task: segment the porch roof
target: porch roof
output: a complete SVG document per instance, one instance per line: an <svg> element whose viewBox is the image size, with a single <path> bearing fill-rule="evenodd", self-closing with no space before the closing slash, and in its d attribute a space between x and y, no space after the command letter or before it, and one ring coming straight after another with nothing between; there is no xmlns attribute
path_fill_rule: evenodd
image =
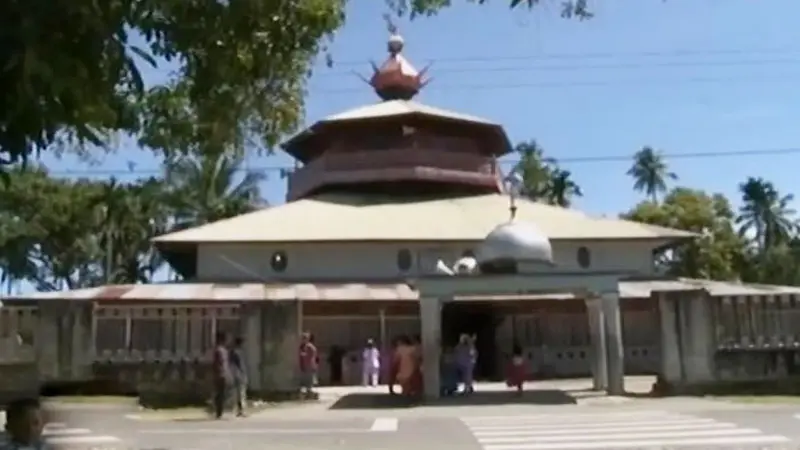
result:
<svg viewBox="0 0 800 450"><path fill-rule="evenodd" d="M408 283L202 283L178 283L122 285L110 285L92 288L53 292L42 292L6 297L0 301L18 302L44 300L137 301L183 302L188 301L229 301L233 302L275 300L338 301L417 301L420 294ZM800 295L800 287L749 284L680 278L672 279L629 281L619 282L620 298L649 298L653 292L705 290L713 296L796 295ZM564 300L576 298L572 293L555 293L527 294L521 295L485 295L478 297L465 296L458 299L505 301L528 299L533 300Z"/></svg>

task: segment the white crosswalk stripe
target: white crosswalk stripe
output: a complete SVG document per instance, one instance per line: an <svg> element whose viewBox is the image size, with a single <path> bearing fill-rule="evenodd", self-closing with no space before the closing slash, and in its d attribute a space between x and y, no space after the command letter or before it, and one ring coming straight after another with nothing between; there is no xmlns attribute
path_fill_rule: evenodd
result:
<svg viewBox="0 0 800 450"><path fill-rule="evenodd" d="M91 429L81 428L71 428L66 425L61 423L48 423L43 430L43 439L46 444L58 448L67 448L76 447L98 449L116 449L121 447L123 441L115 436L94 434Z"/></svg>
<svg viewBox="0 0 800 450"><path fill-rule="evenodd" d="M791 440L785 436L765 434L760 429L740 427L736 424L717 421L713 419L663 411L627 411L629 412L563 413L516 416L467 417L461 418L484 450L545 450L650 448L655 447L706 447L740 445L766 445L786 443Z"/></svg>

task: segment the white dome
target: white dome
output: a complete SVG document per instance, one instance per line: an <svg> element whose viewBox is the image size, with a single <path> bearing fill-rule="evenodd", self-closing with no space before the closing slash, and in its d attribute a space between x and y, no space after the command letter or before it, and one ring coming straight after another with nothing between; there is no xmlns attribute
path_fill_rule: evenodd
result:
<svg viewBox="0 0 800 450"><path fill-rule="evenodd" d="M496 261L505 261L552 264L552 248L548 237L537 227L533 224L515 220L498 226L488 234L477 250L476 258L479 264Z"/></svg>

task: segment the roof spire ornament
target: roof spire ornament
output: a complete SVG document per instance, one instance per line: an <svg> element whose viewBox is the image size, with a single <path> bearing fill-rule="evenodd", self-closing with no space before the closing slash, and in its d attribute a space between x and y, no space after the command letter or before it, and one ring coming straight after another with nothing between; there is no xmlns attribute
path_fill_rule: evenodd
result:
<svg viewBox="0 0 800 450"><path fill-rule="evenodd" d="M509 203L510 221L513 221L516 217L517 210L516 199L521 194L523 187L523 182L520 176L517 172L512 172L504 178L505 190L509 197Z"/></svg>
<svg viewBox="0 0 800 450"><path fill-rule="evenodd" d="M373 74L369 83L381 99L385 101L400 100L411 100L430 80L425 77L428 67L418 72L402 54L405 42L388 13L384 18L387 24L387 29L390 35L387 45L389 56L385 62L379 67L373 63Z"/></svg>

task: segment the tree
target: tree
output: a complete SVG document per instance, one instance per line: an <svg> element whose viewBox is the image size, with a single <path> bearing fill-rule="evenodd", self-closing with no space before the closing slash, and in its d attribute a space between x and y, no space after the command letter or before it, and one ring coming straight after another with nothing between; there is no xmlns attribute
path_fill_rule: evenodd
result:
<svg viewBox="0 0 800 450"><path fill-rule="evenodd" d="M575 181L571 177L571 172L560 168L557 161L544 155L544 151L535 140L520 143L515 146L515 151L519 156L519 160L512 170L512 174L520 180L520 194L530 199L564 207L570 206L573 198L582 196L582 191Z"/></svg>
<svg viewBox="0 0 800 450"><path fill-rule="evenodd" d="M739 210L739 215L736 221L740 228L740 234L745 235L749 232L753 232L755 242L761 252L765 251L777 244L787 243L797 230L797 225L794 219L795 211L788 206L793 199L793 195L781 195L772 183L760 178L751 177L739 185L739 189L742 195L742 205Z"/></svg>
<svg viewBox="0 0 800 450"><path fill-rule="evenodd" d="M669 192L661 203L648 200L641 203L622 216L625 219L698 233L698 237L693 241L659 255L659 262L670 275L725 280L734 280L739 278L739 272L745 252L744 242L734 228L733 221L734 215L731 205L723 195L718 194L710 195L702 191L680 187Z"/></svg>
<svg viewBox="0 0 800 450"><path fill-rule="evenodd" d="M101 184L102 192L96 213L98 226L98 240L103 258L98 263L102 268L104 283L136 283L150 281L163 262L150 243L152 238L168 231L171 221L171 212L167 203L166 187L162 179L152 177L129 183L119 184L113 179Z"/></svg>
<svg viewBox="0 0 800 450"><path fill-rule="evenodd" d="M634 188L636 191L643 192L655 203L658 199L658 195L667 191L667 180L677 180L677 176L675 173L668 171L668 167L663 158L663 154L646 145L634 155L634 161L632 166L626 173L634 179Z"/></svg>
<svg viewBox="0 0 800 450"><path fill-rule="evenodd" d="M581 188L571 177L571 171L555 168L551 174L549 182L548 193L548 203L563 207L570 207L574 197L582 197L583 195Z"/></svg>
<svg viewBox="0 0 800 450"><path fill-rule="evenodd" d="M199 156L189 155L176 158L165 165L165 179L170 191L170 200L173 210L176 228L182 228L199 225L243 214L259 207L261 203L259 183L265 179L263 172L243 170L243 157L238 155L215 154L207 156ZM243 174L241 179L236 179L239 174Z"/></svg>
<svg viewBox="0 0 800 450"><path fill-rule="evenodd" d="M0 124L0 162L7 164L25 160L30 154L46 149L63 138L96 145L104 145L104 138L115 131L136 132L139 127L139 105L146 95L139 69L142 64L155 65L158 60L176 61L182 64L175 75L182 94L200 119L201 135L218 142L246 132L269 149L283 133L293 130L300 119L304 83L311 64L328 36L343 23L344 0L279 1L249 0L230 2L210 2L198 0L124 0L112 2L13 0L0 4L0 28L4 37L0 46ZM144 46L133 46L131 35L139 34Z"/></svg>

